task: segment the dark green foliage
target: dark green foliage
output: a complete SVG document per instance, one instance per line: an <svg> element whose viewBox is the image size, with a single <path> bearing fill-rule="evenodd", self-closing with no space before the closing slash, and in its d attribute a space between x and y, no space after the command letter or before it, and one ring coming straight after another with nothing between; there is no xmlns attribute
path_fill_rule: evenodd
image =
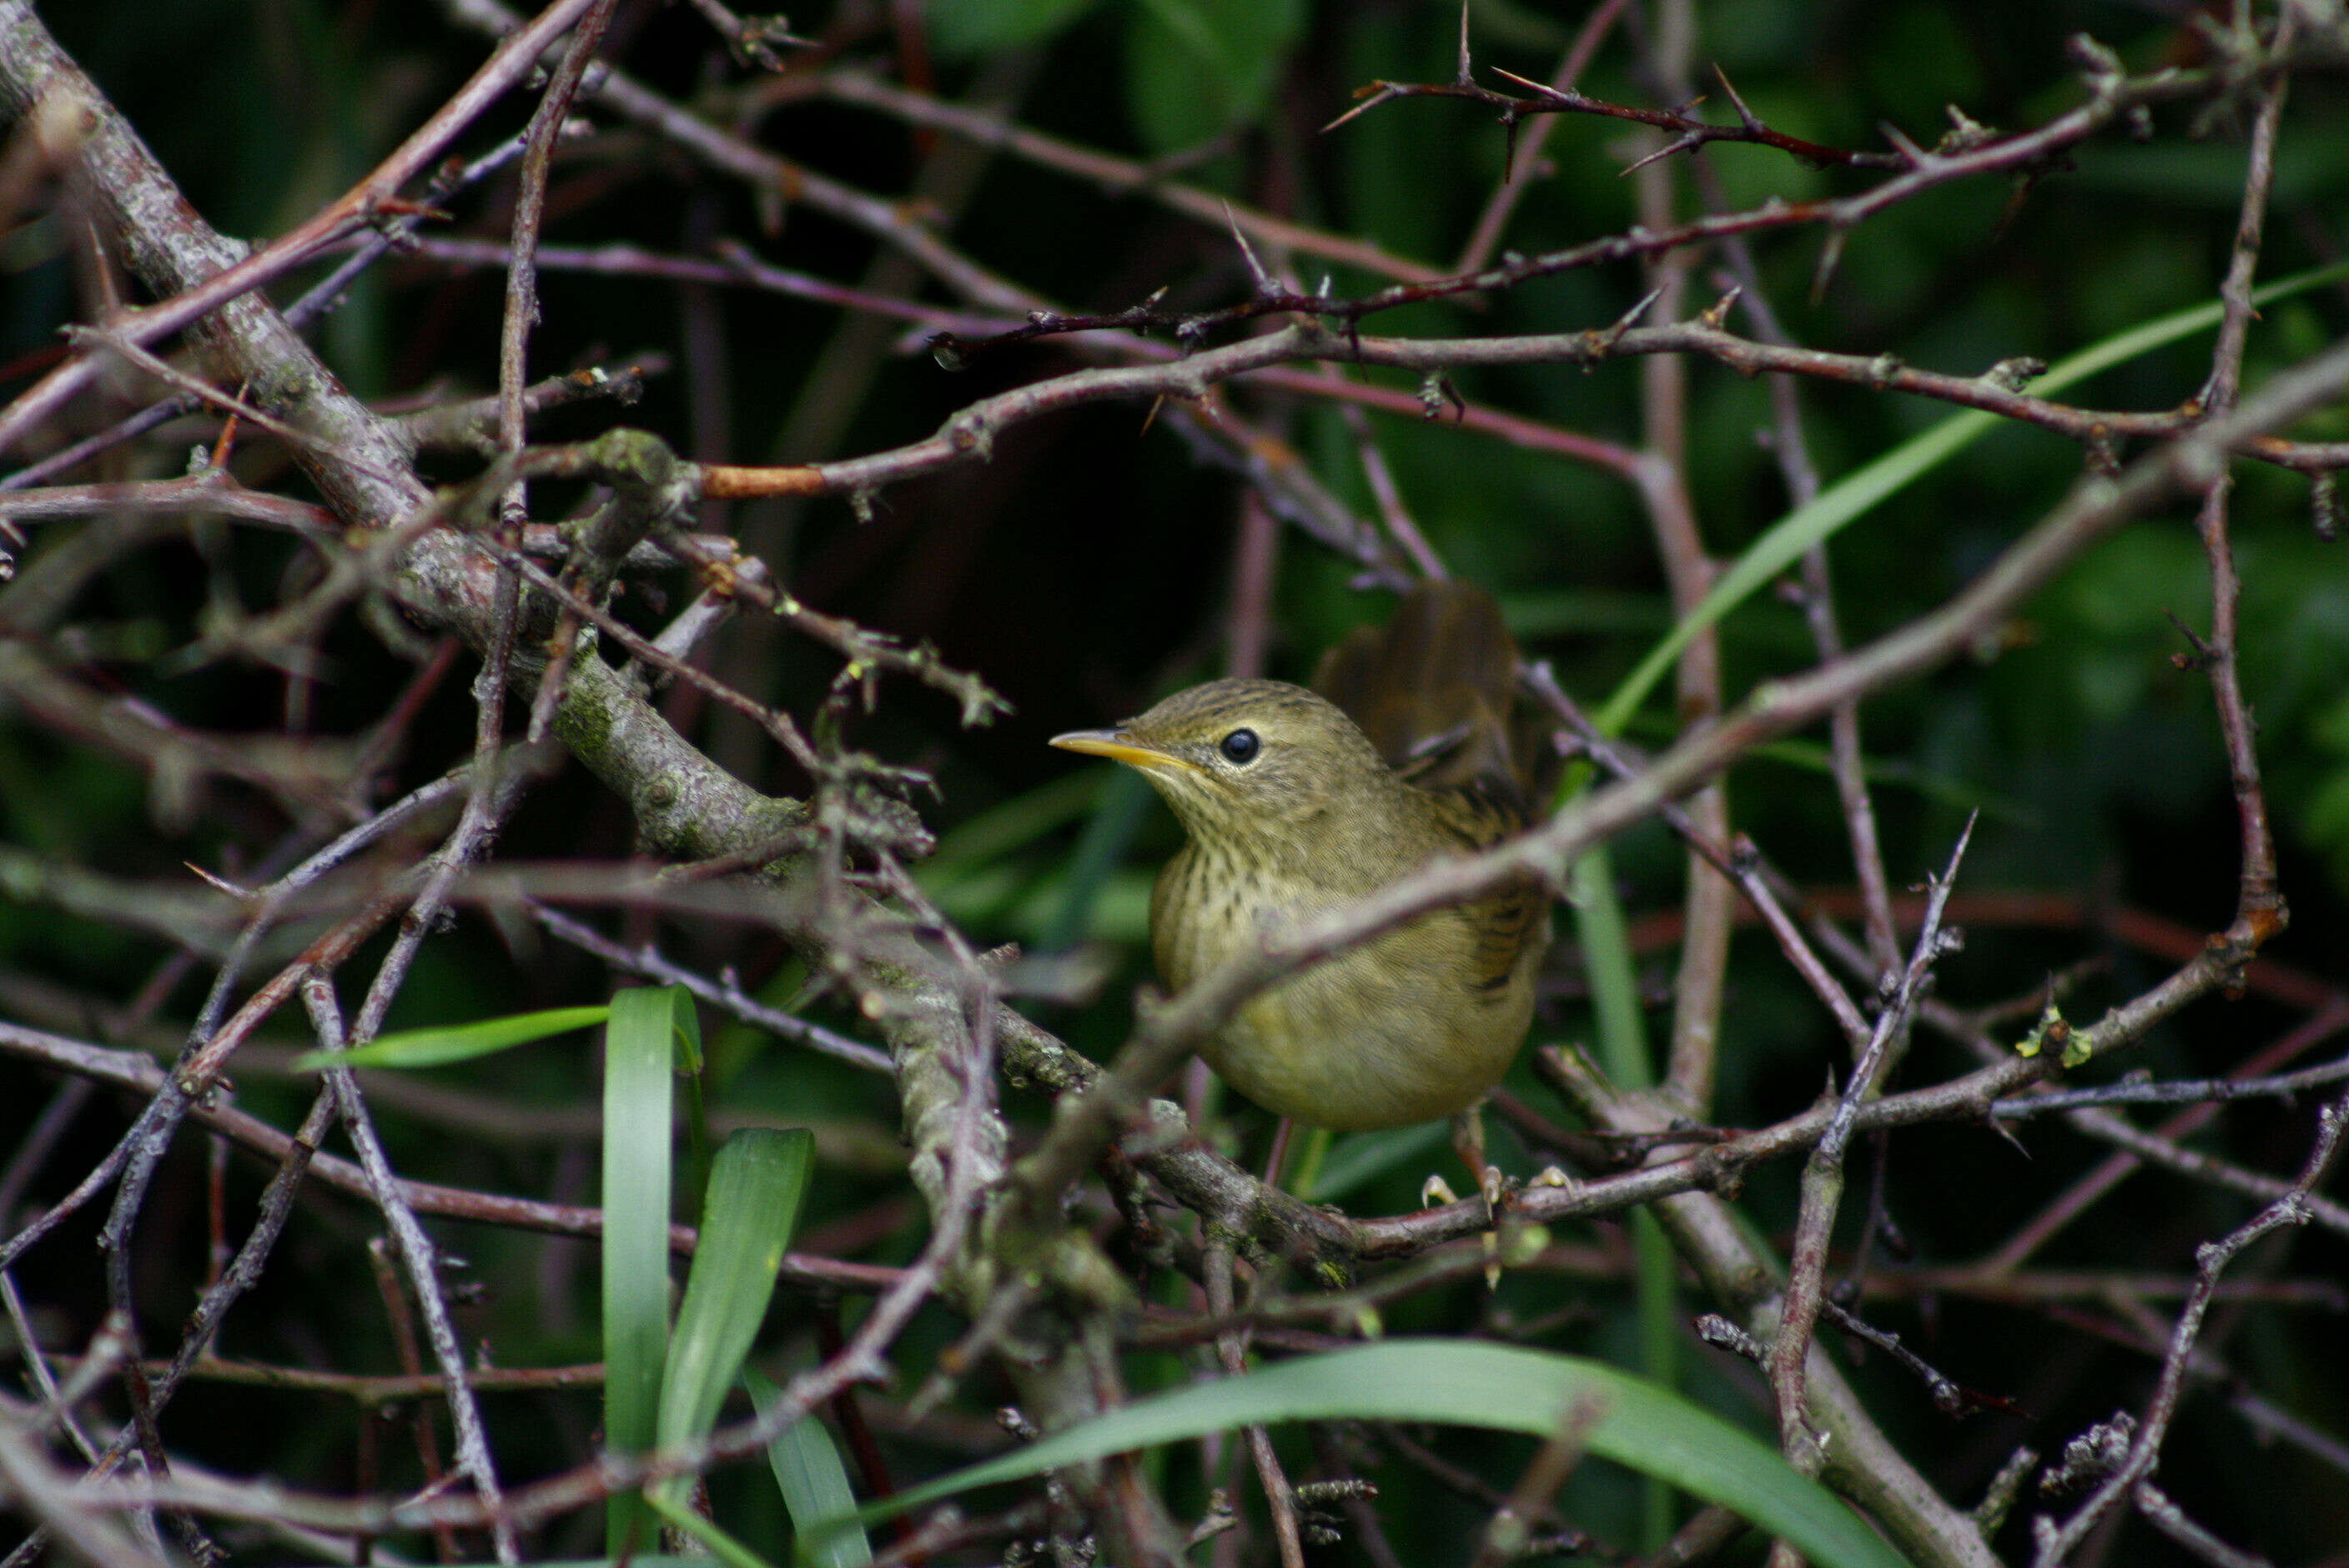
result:
<svg viewBox="0 0 2349 1568"><path fill-rule="evenodd" d="M917 232L1044 307L1113 314L1154 298L1169 314L1245 303L1257 285L1369 295L1397 280L1255 229L1237 245L1220 205L1268 214L1430 273L1459 265L1506 172L1523 189L1487 256L1536 255L1709 214L1859 198L1892 176L1713 143L1626 173L1661 144L1621 119L1565 114L1534 133L1440 95L1386 102L1331 130L1371 83L1451 81L1457 10L1381 0L937 0L796 11L781 77L733 64L694 7L624 0L607 57L718 130L892 211L880 237L822 202L753 188L611 106L579 110L547 199L532 377L658 358L642 401L586 399L535 421L532 438L565 442L625 423L707 463L830 463L923 440L978 399L1105 365L1140 364L1107 334L1052 335L968 355L950 373L920 340L941 325L968 340L1018 325L896 242ZM1349 405L1304 360L1185 399L1093 402L1007 425L983 459L926 469L865 496L708 502L692 527L739 538L796 602L902 640L992 686L1011 711L967 729L952 696L897 673L825 712L843 659L784 620L746 611L695 657L722 682L788 716L820 752L923 770L909 797L941 849L913 875L974 951L1009 942L1013 1006L1096 1061L1126 1039L1147 980L1147 889L1178 830L1132 779L1081 774L1045 738L1134 714L1260 646L1253 673L1300 680L1411 558L1377 530L1389 484L1435 557L1492 588L1522 642L1596 713L1676 622L1656 519L1684 502L1723 567L1795 509L1767 381L1697 353L1452 366L1421 418L1415 373L1343 366L1385 401ZM16 1234L98 1166L155 1091L111 1085L88 1098L27 1029L170 1062L183 1045L249 903L201 880L262 887L366 814L464 764L474 744L476 651L381 603L288 632L266 618L311 593L346 519L310 538L219 515L20 520L22 574L0 592L0 1236ZM2211 684L2212 571L2194 497L2174 493L2105 538L1930 669L1865 694L1862 729L1883 863L1897 893L1942 866L1969 812L1980 811L1951 919L1966 932L1934 1000L2020 1040L2054 975L2083 1026L2190 963L2237 916L2243 834ZM1885 1210L1912 1253L1868 1260L1854 1308L1996 1406L1962 1422L1883 1354L1820 1332L1889 1439L1944 1499L1970 1509L2019 1446L2047 1453L2116 1409L2143 1412L2198 1249L2243 1224L2259 1200L2173 1172L2138 1171L1992 1278L1976 1269L2112 1152L2058 1117L2014 1125L2021 1147L1955 1114L1854 1148L1827 1284L1851 1275L1879 1176ZM1641 328L1696 319L1734 284L1789 344L1961 378L2018 356L2060 361L2220 297L2266 77L2162 99L2019 175L1978 173L1839 230L1819 222L1761 226L1729 246L1687 247L1685 286ZM216 228L264 243L357 181L448 98L490 46L454 8L327 1L57 0L42 15ZM1888 131L1932 149L1951 108L2002 136L2058 121L2091 89L2068 41L2091 29L2131 73L2220 69L2201 27L2157 7L1725 0L1694 7L1692 48L1659 76L1670 6L1627 8L1578 83L1637 109L1736 123L1731 92L1773 131L1882 154ZM2336 1054L2349 1016L2349 544L2313 524L2308 474L2240 458L2230 498L2237 671L2291 921L2240 980L2075 1081L2220 1077L2298 1034L2302 1068ZM625 802L584 769L558 763L489 845L486 875L420 946L386 1029L462 1026L661 984L562 939L520 902L533 875L579 870L550 896L632 951L869 1045L875 992L841 984L842 911L660 901L728 882L619 885L650 851ZM2202 1526L2280 1563L2336 1559L2349 1540L2343 1233L2334 1222L2270 1237L2232 1264L2203 1340L2225 1380L2190 1381L2158 1480ZM2066 500L2155 449L2016 422L1904 477L1827 544L1841 639L1849 648L1912 626L1977 581ZM1678 1344L1680 1391L1773 1443L1775 1411L1752 1366L1684 1332L1697 1312L1737 1310L1684 1277L1643 1300L1630 1216L1551 1226L1549 1250L1487 1291L1474 1264L1380 1300L1387 1334L1478 1336L1640 1368L1660 1325ZM741 1122L815 1130L815 1165L795 1246L813 1257L899 1268L933 1233L886 1074L781 1038L712 1005L703 1089L719 1131ZM580 1036L363 1084L404 1178L553 1203L591 1204L601 1078ZM381 1384L287 1387L203 1369L161 1422L164 1446L191 1464L305 1493L405 1497L427 1486L411 1417L440 1424L436 1465L450 1464L439 1405ZM338 1378L405 1370L367 1249L385 1223L364 1196L313 1181L215 1348L232 1361ZM505 272L431 248L392 254L307 335L356 392L388 409L487 395L496 380ZM429 1216L468 1354L502 1370L592 1361L598 1311L593 1243ZM1835 1019L1749 922L1730 948L1712 1104L1698 1121L1729 1130L1795 1117L1849 1073ZM1661 1071L1684 934L1685 854L1651 819L1609 846L1629 955L1613 969L1563 939L1532 1036L1602 1054L1598 996L1628 985ZM183 1127L148 1195L130 1263L141 1350L176 1351L214 1244L233 1250L274 1167ZM1464 1493L1372 1429L1281 1435L1290 1478L1373 1477L1403 1561L1461 1564L1537 1446L1529 1438L1447 1434L1438 1449L1493 1494ZM0 399L16 399L57 362L59 329L150 289L88 255L85 210L69 181L8 189ZM933 1303L888 1349L888 1387L837 1444L868 1497L877 1455L913 1484L1002 1448L1003 1363L981 1354L933 1415L905 1412L969 1325ZM2349 249L2349 98L2336 59L2292 73L2254 283L2313 277ZM1731 820L1793 888L1859 931L1824 724L1743 755L1727 775ZM1604 337L1659 281L1654 256L1373 313L1331 338ZM1195 1248L1166 1265L1131 1234L1098 1180L1071 1212L1152 1313L1069 1320L1125 1336L1117 1365L1136 1396L1188 1381L1216 1352L1149 1336L1197 1322ZM1954 404L1886 389L1847 363L1795 378L1805 459L1827 487L1941 426ZM61 1365L85 1354L109 1305L92 1246L110 1189L11 1270L35 1336ZM458 799L306 893L258 944L228 1009L436 850ZM598 1450L594 1385L482 1395L494 1456L509 1487L586 1462ZM1720 628L1723 706L1820 662L1792 573L1746 598ZM839 1351L874 1297L787 1269L753 1354L777 1385ZM2313 1107L2339 1088L2232 1104L2174 1139L2199 1153L2287 1182L2301 1169ZM686 739L757 791L806 798L817 782L767 731L681 682L655 696ZM2178 335L2053 396L2070 407L2156 414L2204 393L2209 328ZM1475 79L1550 78L1589 14L1495 0L1468 8ZM319 1045L296 997L275 1010L229 1063L235 1109L290 1130L316 1081L290 1057ZM1407 1214L1432 1169L1462 1184L1426 1137L1307 1154L1350 1216ZM2245 395L2317 358L2349 329L2339 278L2270 301L2249 324ZM1247 1520L1242 1561L1274 1561L1260 1494L1236 1435L1211 1456L1171 1445L1145 1473L1187 1526L1227 1487ZM828 72L919 88L1120 164L988 149L828 88ZM1643 1501L1620 1471L1586 1465L1555 1490L1557 1518L1614 1553L1641 1546ZM221 437L218 417L189 415L46 482L153 483ZM87 392L0 460L1 472L141 407L155 394L126 371ZM708 262L739 243L756 261L858 292L877 312L694 275L616 253ZM1733 1196L1738 1216L1783 1259L1797 1219L1800 1156L1755 1164ZM511 238L513 172L438 200L427 240ZM771 1483L739 1464L714 1479L719 1523L762 1551L786 1540ZM1261 1275L1290 1311L1256 1348L1269 1359L1356 1332L1299 1305L1326 1283L1302 1267ZM684 568L626 573L613 609L657 632L701 589ZM286 449L245 427L229 471L254 491L314 500ZM1892 1091L1944 1083L1982 1065L1950 1031L1920 1026ZM1203 1135L1252 1162L1266 1119L1204 1079L1194 1085ZM1495 1160L1519 1180L1588 1150L1493 1118ZM589 1555L604 1544L598 1509L569 1510L523 1537L534 1556ZM1661 753L1691 727L1668 672L1621 735ZM2102 1561L2196 1561L2139 1519L2120 1525ZM512 134L537 89L510 95L456 139L468 159ZM1536 1116L1579 1125L1528 1053L1506 1085ZM347 1018L391 946L381 932L333 970ZM1046 1135L1045 1096L1002 1088L1014 1155ZM2349 441L2339 396L2274 433L2302 444ZM2029 1561L2024 1520L2076 1506L2026 1492L1994 1546ZM581 481L533 490L533 520L554 522L594 503ZM242 1561L307 1549L209 1518ZM431 452L420 470L436 484L473 479L472 450ZM128 1408L110 1382L85 1408L102 1443ZM1371 531L1365 551L1338 548L1330 515ZM1721 320L1753 341L1773 334L1741 305ZM284 306L338 256L278 281ZM1222 324L1209 349L1279 323ZM2158 1131L2180 1106L2117 1113Z"/></svg>

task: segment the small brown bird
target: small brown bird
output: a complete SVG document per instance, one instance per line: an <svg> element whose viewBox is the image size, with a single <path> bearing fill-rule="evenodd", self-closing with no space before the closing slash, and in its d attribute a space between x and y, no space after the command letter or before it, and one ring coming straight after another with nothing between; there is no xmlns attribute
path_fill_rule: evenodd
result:
<svg viewBox="0 0 2349 1568"><path fill-rule="evenodd" d="M1493 601L1480 590L1447 583L1416 590L1386 627L1359 634L1324 657L1314 691L1276 681L1226 679L1186 689L1112 729L1063 733L1050 744L1134 766L1182 819L1188 842L1160 872L1152 904L1153 946L1161 978L1174 989L1257 947L1267 936L1369 895L1441 857L1471 854L1521 828L1549 769L1532 763L1555 752L1526 725L1511 734L1516 655ZM1280 981L1246 1004L1201 1049L1216 1072L1248 1099L1281 1115L1333 1130L1381 1130L1462 1112L1504 1075L1526 1031L1548 925L1546 892L1527 876L1471 902L1437 911Z"/></svg>

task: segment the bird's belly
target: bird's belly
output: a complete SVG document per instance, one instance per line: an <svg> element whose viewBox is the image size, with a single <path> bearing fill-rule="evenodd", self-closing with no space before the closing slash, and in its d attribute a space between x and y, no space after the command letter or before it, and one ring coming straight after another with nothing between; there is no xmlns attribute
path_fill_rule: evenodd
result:
<svg viewBox="0 0 2349 1568"><path fill-rule="evenodd" d="M1506 1072L1529 1024L1533 988L1528 978L1491 992L1464 984L1453 940L1467 941L1455 912L1443 912L1295 975L1250 1000L1200 1051L1225 1080L1250 1100L1274 1112L1335 1130L1350 1131L1409 1125L1451 1115L1475 1101ZM1178 985L1256 946L1263 938L1252 923L1242 922L1216 933L1195 932L1182 974L1166 976Z"/></svg>

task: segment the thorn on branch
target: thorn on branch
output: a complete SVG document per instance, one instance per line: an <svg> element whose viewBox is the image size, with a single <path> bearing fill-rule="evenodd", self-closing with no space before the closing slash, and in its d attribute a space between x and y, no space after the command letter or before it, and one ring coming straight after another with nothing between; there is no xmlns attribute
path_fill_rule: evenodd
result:
<svg viewBox="0 0 2349 1568"><path fill-rule="evenodd" d="M1279 292L1274 281L1237 222L1229 203L1225 202L1225 215L1233 238L1254 279L1258 294L1268 295Z"/></svg>
<svg viewBox="0 0 2349 1568"><path fill-rule="evenodd" d="M1537 95L1550 104L1562 107L1571 107L1584 101L1581 95L1558 89L1546 83L1521 76L1500 67L1493 67L1493 73Z"/></svg>
<svg viewBox="0 0 2349 1568"><path fill-rule="evenodd" d="M2125 76L2123 65L2117 54L2085 32L2079 32L2066 40L2065 50L2067 57L2080 67L2091 93L2101 98L2116 90Z"/></svg>
<svg viewBox="0 0 2349 1568"><path fill-rule="evenodd" d="M1810 304L1815 307L1823 301L1826 286L1838 263L1847 242L1847 230L1838 223L1829 230L1816 269L1810 294Z"/></svg>
<svg viewBox="0 0 2349 1568"><path fill-rule="evenodd" d="M1974 121L1954 104L1944 106L1952 128L1936 143L1935 152L1944 158L1973 150L1993 140L1996 135L1994 129Z"/></svg>
<svg viewBox="0 0 2349 1568"><path fill-rule="evenodd" d="M2209 669L2220 657L2220 650L2188 626L2174 612L2165 608L2163 614L2180 635L2190 645L2191 652L2171 655L2173 666L2182 671L2196 672Z"/></svg>
<svg viewBox="0 0 2349 1568"><path fill-rule="evenodd" d="M1894 148L1907 167L1913 170L1924 169L1934 160L1933 156L1920 148L1895 125L1888 121L1879 121L1879 131Z"/></svg>
<svg viewBox="0 0 2349 1568"><path fill-rule="evenodd" d="M1403 95L1395 84L1381 80L1375 81L1356 89L1353 96L1360 101L1356 106L1320 128L1322 135L1336 129L1349 121Z"/></svg>
<svg viewBox="0 0 2349 1568"><path fill-rule="evenodd" d="M1842 1329L1871 1345L1900 1363L1924 1385L1937 1411L1947 1418L1961 1419L1987 1410L2019 1416L2028 1414L2014 1399L1962 1387L1910 1350L1897 1334L1876 1327L1833 1298L1824 1303L1823 1312Z"/></svg>
<svg viewBox="0 0 2349 1568"><path fill-rule="evenodd" d="M1709 139L1700 132L1691 132L1682 136L1643 156L1619 171L1619 178L1626 177L1681 151L1693 151Z"/></svg>
<svg viewBox="0 0 2349 1568"><path fill-rule="evenodd" d="M1601 346L1598 356L1611 356L1622 338L1654 304L1664 290L1659 285L1637 302L1603 333L1593 335L1594 341Z"/></svg>
<svg viewBox="0 0 2349 1568"><path fill-rule="evenodd" d="M1744 127L1749 132L1760 133L1767 129L1764 122L1755 116L1733 87L1723 67L1716 62L1713 67L1713 74Z"/></svg>

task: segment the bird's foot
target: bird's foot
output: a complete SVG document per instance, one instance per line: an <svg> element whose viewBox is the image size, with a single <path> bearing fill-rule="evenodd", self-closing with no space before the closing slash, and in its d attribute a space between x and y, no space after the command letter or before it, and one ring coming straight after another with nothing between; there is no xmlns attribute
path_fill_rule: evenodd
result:
<svg viewBox="0 0 2349 1568"><path fill-rule="evenodd" d="M1496 1288L1501 1272L1500 1238L1497 1224L1499 1208L1507 1197L1506 1181L1502 1172L1490 1165L1483 1167L1479 1194L1485 1209L1485 1221L1481 1238L1485 1257L1484 1272L1488 1290ZM1423 1207L1433 1207L1459 1201L1450 1185L1439 1173L1427 1176L1422 1190Z"/></svg>

